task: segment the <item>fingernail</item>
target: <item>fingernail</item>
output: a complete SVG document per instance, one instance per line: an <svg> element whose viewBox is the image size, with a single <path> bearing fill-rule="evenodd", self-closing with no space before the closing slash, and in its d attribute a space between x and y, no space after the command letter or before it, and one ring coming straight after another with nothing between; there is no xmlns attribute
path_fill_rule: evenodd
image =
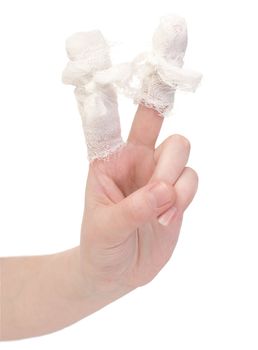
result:
<svg viewBox="0 0 258 350"><path fill-rule="evenodd" d="M166 226L171 222L173 218L177 211L177 208L176 207L172 207L169 209L164 213L160 216L158 217L158 221L161 225Z"/></svg>
<svg viewBox="0 0 258 350"><path fill-rule="evenodd" d="M157 208L161 207L168 203L172 201L171 191L166 183L162 182L152 186L149 190L149 194L151 195L151 199L153 202L154 207Z"/></svg>

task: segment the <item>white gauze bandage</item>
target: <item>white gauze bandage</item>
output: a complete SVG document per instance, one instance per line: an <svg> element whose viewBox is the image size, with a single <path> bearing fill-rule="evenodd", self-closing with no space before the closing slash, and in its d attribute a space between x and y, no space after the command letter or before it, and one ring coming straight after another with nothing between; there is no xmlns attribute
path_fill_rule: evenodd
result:
<svg viewBox="0 0 258 350"><path fill-rule="evenodd" d="M62 78L63 83L73 85L76 87L74 91L77 101L79 110L82 120L82 124L88 151L88 158L91 161L97 158L105 158L123 145L124 143L121 137L121 133L116 92L107 74L104 78L100 75L101 71L106 71L111 66L111 62L109 52L109 46L99 29L87 32L79 32L74 34L66 40L66 48L67 54L70 60L63 71Z"/></svg>
<svg viewBox="0 0 258 350"><path fill-rule="evenodd" d="M131 63L134 79L130 78L125 85L119 86L123 93L133 98L134 102L143 104L158 111L161 116L169 116L173 108L175 92L177 89L194 92L199 84L202 76L200 73L189 70L183 69L183 60L187 45L187 27L184 19L176 15L170 15L161 17L159 26L154 33L152 40L152 50L149 52L144 52L138 55Z"/></svg>
<svg viewBox="0 0 258 350"><path fill-rule="evenodd" d="M139 54L130 62L123 63L112 66L109 53L110 47L99 30L76 33L66 40L66 46L67 54L70 60L63 72L63 83L75 85L75 94L82 119L82 123L88 150L89 161L98 158L106 158L125 144L121 137L116 90L133 99L135 104L143 104L158 111L161 116L168 116L173 109L175 92L178 89L186 91L195 91L201 80L201 73L183 69L183 60L187 45L187 31L185 19L175 15L161 16L160 23L152 38L152 48L150 52L146 51Z"/></svg>

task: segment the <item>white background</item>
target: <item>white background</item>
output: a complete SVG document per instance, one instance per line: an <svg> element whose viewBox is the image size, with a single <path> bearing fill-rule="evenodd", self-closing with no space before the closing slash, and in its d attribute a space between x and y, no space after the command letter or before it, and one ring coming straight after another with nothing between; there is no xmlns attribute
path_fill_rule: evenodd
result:
<svg viewBox="0 0 258 350"><path fill-rule="evenodd" d="M189 164L199 173L199 189L195 199L185 216L178 245L171 260L151 284L135 291L85 319L61 331L41 337L0 344L1 350L18 349L124 349L200 350L225 349L258 349L258 280L257 167L258 133L256 120L258 116L257 99L257 36L258 28L255 1L198 0L158 1L86 1L75 0L15 1L9 0L0 2L0 242L0 256L44 254L68 249L78 244L88 164L80 119L73 94L73 87L61 84L61 73L67 61L64 45L66 37L77 31L84 31L99 28L110 41L115 42L114 51L118 60L128 60L149 44L153 30L157 27L160 15L175 13L185 17L188 23L189 41L185 61L185 67L203 72L202 84L195 94L177 94L174 115L165 121L159 142L172 133L181 133L191 141L192 149ZM120 98L120 106L123 134L126 138L136 107L130 100Z"/></svg>

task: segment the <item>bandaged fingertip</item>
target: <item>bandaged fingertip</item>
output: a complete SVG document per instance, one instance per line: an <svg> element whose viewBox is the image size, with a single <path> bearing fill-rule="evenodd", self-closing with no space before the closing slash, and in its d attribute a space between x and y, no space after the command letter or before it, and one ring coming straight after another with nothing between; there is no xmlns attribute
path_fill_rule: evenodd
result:
<svg viewBox="0 0 258 350"><path fill-rule="evenodd" d="M124 143L121 137L121 132L116 91L109 80L102 81L98 77L98 73L111 67L111 62L109 54L109 46L99 30L95 30L88 32L79 32L74 34L66 40L66 48L67 54L70 60L67 64L63 72L62 79L65 84L70 84L76 86L74 91L82 121L82 124L88 151L88 158L90 161L97 159L106 158L122 146Z"/></svg>
<svg viewBox="0 0 258 350"><path fill-rule="evenodd" d="M169 116L173 108L175 93L177 89L194 92L201 81L201 73L183 69L183 60L187 45L187 27L184 19L175 15L169 15L161 18L160 23L153 36L152 41L152 51L148 53L142 54L142 57L136 65L138 73L140 69L144 72L140 75L141 83L141 87L134 96L134 103L140 103L145 105L158 111L161 116ZM144 63L144 69L140 68Z"/></svg>

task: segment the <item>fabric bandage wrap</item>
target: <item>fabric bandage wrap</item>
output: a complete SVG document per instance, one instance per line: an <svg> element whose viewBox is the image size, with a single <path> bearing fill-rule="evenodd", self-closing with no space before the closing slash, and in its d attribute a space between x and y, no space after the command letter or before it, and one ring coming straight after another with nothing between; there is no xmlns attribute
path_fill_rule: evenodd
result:
<svg viewBox="0 0 258 350"><path fill-rule="evenodd" d="M183 61L187 45L187 27L184 19L176 15L170 15L161 17L159 26L154 33L152 40L152 50L149 52L144 52L135 57L131 64L134 77L127 80L127 86L121 87L124 93L133 99L134 103L138 104L140 103L146 106L154 109L159 112L159 115L165 117L170 115L173 108L175 92L178 89L184 91L194 92L200 83L202 76L200 73L182 68L184 62Z"/></svg>
<svg viewBox="0 0 258 350"><path fill-rule="evenodd" d="M119 120L117 97L114 87L107 81L102 81L97 79L97 73L112 66L109 54L109 46L100 31L95 30L88 32L79 32L74 34L66 40L66 48L67 54L70 60L67 64L62 76L63 83L76 86L74 91L77 101L79 110L82 120L82 124L88 151L88 159L91 161L97 158L105 158L123 145L124 143L121 137L120 118Z"/></svg>

